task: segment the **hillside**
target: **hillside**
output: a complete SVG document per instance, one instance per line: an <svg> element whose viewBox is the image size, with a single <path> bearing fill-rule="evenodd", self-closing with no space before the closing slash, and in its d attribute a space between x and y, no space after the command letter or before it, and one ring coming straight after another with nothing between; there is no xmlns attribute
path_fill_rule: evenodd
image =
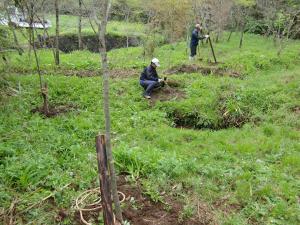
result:
<svg viewBox="0 0 300 225"><path fill-rule="evenodd" d="M142 90L138 82L140 71L151 61L149 57L144 58L142 47L113 50L109 52L109 62L111 74L111 113L113 150L120 181L126 177L126 183L133 187L140 187L141 195L151 200L153 206L166 210L167 215L176 219L168 224L214 224L299 224L299 219L300 125L299 121L300 41L289 41L279 58L277 50L270 39L255 35L246 34L242 50L238 48L239 35L234 33L229 43L224 38L214 46L219 64L213 64L209 44L200 45L200 60L189 62L185 43L181 42L156 48L154 55L161 60L159 75L168 77L169 85L156 93L151 101L142 98ZM42 104L38 91L38 77L35 71L34 57L27 54L22 57L14 53L7 55L8 65L1 61L1 67L0 144L0 193L1 216L6 219L10 216L3 214L14 204L17 224L78 224L78 214L74 208L74 203L78 195L88 189L96 188L98 183L95 147L95 137L100 130L104 132L104 118L102 108L102 79L99 64L99 55L86 51L76 51L69 54L61 53L61 67L54 66L51 50L38 50L44 80L48 82L50 106L64 106L61 114L48 118L31 111ZM133 222L141 215L130 215L130 207L142 207L136 196L123 204L126 220ZM53 193L50 198L38 204L44 198Z"/></svg>

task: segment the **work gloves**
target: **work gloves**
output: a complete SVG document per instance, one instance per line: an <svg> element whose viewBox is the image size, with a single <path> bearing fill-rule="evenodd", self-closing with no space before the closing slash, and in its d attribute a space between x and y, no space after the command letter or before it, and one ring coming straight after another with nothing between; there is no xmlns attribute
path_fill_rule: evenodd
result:
<svg viewBox="0 0 300 225"><path fill-rule="evenodd" d="M162 78L164 79L158 79L158 82L162 83L160 82L166 82L167 78L167 77Z"/></svg>

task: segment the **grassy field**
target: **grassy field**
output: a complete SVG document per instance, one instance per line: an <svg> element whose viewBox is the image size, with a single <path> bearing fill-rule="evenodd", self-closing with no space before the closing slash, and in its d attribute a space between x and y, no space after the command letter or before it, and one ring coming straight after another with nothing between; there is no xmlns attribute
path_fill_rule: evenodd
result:
<svg viewBox="0 0 300 225"><path fill-rule="evenodd" d="M164 201L163 192L170 193L184 201L184 209L181 213L186 217L197 213L197 201L203 202L210 208L218 224L300 224L299 196L300 192L300 122L299 118L300 98L300 41L288 42L282 56L277 56L276 49L270 40L254 35L246 35L243 49L238 48L238 35L233 35L231 42L224 41L214 45L219 62L218 67L239 72L240 77L180 73L175 75L168 75L168 78L181 84L178 89L185 92L185 97L181 99L174 98L168 101L147 102L141 95L142 91L138 83L138 75L114 78L111 82L111 105L113 148L118 171L128 173L132 183L141 182L145 194L155 201ZM18 199L17 208L19 224L56 224L57 209L66 209L69 213L62 224L73 224L74 200L84 190L95 187L97 182L97 169L94 139L97 133L104 130L104 121L102 107L102 77L88 77L64 76L64 71L82 72L87 71L97 71L99 67L99 55L88 52L74 52L70 54L61 54L62 64L59 69L55 68L51 51L39 51L42 68L46 74L42 78L49 83L50 102L54 104L71 103L78 107L75 111L48 119L29 111L42 103L38 91L38 78L34 70L33 56L20 57L13 54L8 56L9 65L0 64L3 76L14 90L7 89L2 93L0 109L0 201L1 211L7 210L14 199ZM118 49L109 52L110 68L126 71L132 69L140 71L150 58L143 58L141 48ZM160 74L172 67L190 63L187 59L185 42L161 47L155 50L155 56L161 60ZM54 195L54 203L47 202L24 212L29 206L70 182L78 188L68 188ZM195 61L199 66L206 67L212 66L209 46L200 46L202 61ZM178 128L174 121L179 114L181 119L195 124L197 129ZM241 127L234 126L237 121L243 122ZM8 86L1 81L2 89Z"/></svg>
<svg viewBox="0 0 300 225"><path fill-rule="evenodd" d="M145 25L140 23L135 23L120 21L109 21L107 28L107 33L114 35L121 36L125 36L127 35L131 37L144 37L145 33ZM60 15L60 35L78 34L78 17L69 15ZM84 17L82 19L82 35L93 35L95 34L88 18ZM21 29L16 32L19 42L22 46L26 46L28 42L28 35L27 30ZM55 16L51 15L45 18L51 20L52 27L48 31L49 35L54 37L55 33ZM97 25L92 20L92 24L97 33ZM41 29L36 32L43 35L43 29Z"/></svg>
<svg viewBox="0 0 300 225"><path fill-rule="evenodd" d="M107 32L111 34L120 35L124 35L128 34L130 36L142 36L144 33L144 24L136 23L128 23L121 21L110 21L107 28ZM60 17L61 33L63 36L64 34L77 33L78 31L78 17L69 15L61 15ZM94 32L91 26L88 18L84 17L83 16L82 23L82 32L86 34L94 34ZM49 30L49 34L55 35L55 16L51 15L47 18L51 21L52 25L52 26ZM94 23L92 23L95 29L97 30L97 25Z"/></svg>

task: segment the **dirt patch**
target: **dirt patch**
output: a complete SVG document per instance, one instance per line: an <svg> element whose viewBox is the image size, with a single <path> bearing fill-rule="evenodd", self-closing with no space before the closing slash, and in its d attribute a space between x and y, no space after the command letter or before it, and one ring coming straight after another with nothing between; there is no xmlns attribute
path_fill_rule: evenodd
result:
<svg viewBox="0 0 300 225"><path fill-rule="evenodd" d="M164 199L164 203L156 203L152 201L146 196L143 195L141 189L140 185L132 186L127 184L123 177L120 181L120 190L125 193L127 201L126 206L124 210L124 215L125 219L129 221L133 225L182 225L180 224L189 225L197 225L212 224L213 218L211 211L207 207L203 207L197 214L190 217L182 220L181 215L183 208L182 202L179 201L171 196L166 196Z"/></svg>
<svg viewBox="0 0 300 225"><path fill-rule="evenodd" d="M73 76L82 77L80 78L89 77L101 76L103 75L101 70L93 69L70 69L61 67L59 68L51 69L47 70L43 70L40 72L44 75L56 75ZM143 69L135 67L137 68L132 67L134 68L114 68L109 70L110 77L113 79L120 78L124 78L135 77L138 79L142 70ZM37 71L30 69L24 69L14 68L13 71L14 74L21 76L31 75Z"/></svg>
<svg viewBox="0 0 300 225"><path fill-rule="evenodd" d="M165 74L169 74L169 75L173 74L188 73L200 73L204 75L212 75L223 76L227 76L235 78L239 78L241 79L243 78L242 74L236 71L231 70L223 68L221 68L213 66L201 66L193 64L190 65L184 64L183 65L175 66L165 71Z"/></svg>
<svg viewBox="0 0 300 225"><path fill-rule="evenodd" d="M140 76L141 70L133 69L112 69L111 71L110 69L110 74L111 78L123 78L134 77L134 76L138 78Z"/></svg>
<svg viewBox="0 0 300 225"><path fill-rule="evenodd" d="M49 118L57 116L61 114L76 110L78 107L72 104L62 104L60 105L49 105L48 111L45 110L44 107L38 107L31 110L31 113L39 113L43 116L47 118Z"/></svg>
<svg viewBox="0 0 300 225"><path fill-rule="evenodd" d="M292 112L293 112L298 115L300 115L300 106L295 106L292 108Z"/></svg>
<svg viewBox="0 0 300 225"><path fill-rule="evenodd" d="M164 203L156 203L150 200L147 196L143 195L140 184L130 185L126 182L125 176L121 176L118 180L118 190L125 194L126 198L125 199L123 211L123 216L125 220L129 221L131 225L201 225L216 224L214 220L213 214L210 209L204 204L199 204L195 214L188 218L182 218L183 203L171 196L165 196ZM101 212L84 212L84 218L88 221L99 222L99 217ZM76 212L74 218L76 224L81 224L79 212Z"/></svg>
<svg viewBox="0 0 300 225"><path fill-rule="evenodd" d="M226 214L230 214L234 212L236 212L242 209L242 205L241 205L237 203L233 203L229 201L229 196L225 196L220 199L216 200L213 204L213 208L221 210L221 211Z"/></svg>
<svg viewBox="0 0 300 225"><path fill-rule="evenodd" d="M164 101L177 100L185 98L185 92L176 87L173 87L169 85L169 82L166 86L159 88L155 90L154 91L151 96L151 103L155 103L158 101ZM176 83L171 84L172 85Z"/></svg>
<svg viewBox="0 0 300 225"><path fill-rule="evenodd" d="M141 189L140 184L133 187L127 184L124 179L120 181L120 190L124 192L126 196L129 201L124 210L124 215L125 219L129 221L134 225L184 225L195 225L214 224L213 216L211 210L203 204L202 205L201 210L197 210L197 213L189 218L182 218L181 216L183 208L183 203L171 196L164 196L164 203L156 203L152 201L146 196L143 195ZM134 204L132 204L133 198L134 200Z"/></svg>
<svg viewBox="0 0 300 225"><path fill-rule="evenodd" d="M85 77L89 77L102 76L102 71L98 70L69 70L61 69L63 70L58 70L53 73L65 75L66 76L70 76ZM109 74L111 78L115 79L116 78L126 78L136 76L138 79L140 72L141 71L133 68L124 69L116 68L114 69L109 70Z"/></svg>

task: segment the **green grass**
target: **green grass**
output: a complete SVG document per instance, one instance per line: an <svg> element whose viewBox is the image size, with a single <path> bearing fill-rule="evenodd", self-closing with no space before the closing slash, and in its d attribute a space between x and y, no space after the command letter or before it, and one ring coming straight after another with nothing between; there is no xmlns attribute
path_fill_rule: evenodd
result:
<svg viewBox="0 0 300 225"><path fill-rule="evenodd" d="M204 76L197 74L177 74L169 78L183 83L187 98L180 101L160 102L151 107L141 96L141 89L138 84L138 77L114 79L111 83L111 105L113 148L118 170L130 173L133 181L139 177L143 184L144 192L157 201L162 200L158 193L165 191L187 199L196 198L211 205L224 199L226 204L235 205L236 209L226 213L219 208L214 208L215 217L220 224L298 224L300 220L299 198L300 188L300 133L299 114L293 112L293 108L299 105L300 91L299 42L289 42L282 56L278 58L275 49L269 40L253 35L246 35L244 49L238 49L238 38L236 34L230 43L222 42L215 46L219 61L224 62L220 66L242 71L245 75L243 80L228 77ZM82 78L51 75L54 69L53 60L49 51L40 51L42 67L49 72L44 78L49 84L49 94L51 103L65 103L72 102L78 106L80 110L49 119L44 119L39 115L30 113L31 109L41 104L41 100L38 94L38 76L34 73L27 76L9 75L17 70L22 71L35 69L32 61L25 57L21 58L15 55L9 57L11 64L6 76L11 87L17 89L21 85L21 91L13 96L2 97L0 109L0 206L8 210L13 199L18 198L17 210L22 211L31 204L39 201L51 192L69 183L75 184L79 189L69 188L55 195L53 205L47 202L18 217L36 224L55 224L56 209L65 208L70 213L64 224L72 224L73 214L72 203L80 192L97 184L97 168L94 141L95 135L104 129L104 123L102 107L101 77ZM242 128L221 129L216 131L208 129L199 130L177 129L173 127L173 121L167 116L170 110L176 109L184 113L197 112L199 121L206 119L214 123L221 119L218 109L219 104L228 108L231 118L246 112L250 119ZM130 48L110 51L109 56L111 68L140 68L148 63L143 61L141 48ZM65 69L81 70L86 69L98 69L99 55L86 52L75 52L70 54L62 54L61 73ZM166 45L156 50L155 55L161 59L162 71L172 66L187 63L184 42L176 45ZM204 59L200 65L208 65L207 59L211 58L208 46L203 46L200 54ZM188 200L183 215L190 213L192 207ZM172 189L176 185L183 188ZM225 97L226 101L220 102Z"/></svg>
<svg viewBox="0 0 300 225"><path fill-rule="evenodd" d="M238 47L239 34L233 34L231 42L222 42L214 45L216 53L217 59L220 63L220 67L230 68L239 71L243 74L252 74L258 71L271 69L275 66L282 68L288 68L296 63L299 58L299 51L300 41L291 41L287 43L285 49L280 57L277 56L277 50L270 39L265 38L249 34L245 35L244 46L241 50ZM136 47L138 48L120 49L113 50L109 52L109 61L111 68L142 68L150 62L150 57L143 57L143 47ZM99 68L99 59L98 54L85 51L75 51L70 54L61 54L61 69L94 70ZM164 70L172 66L189 63L187 53L186 43L181 42L176 44L163 46L154 50L154 55L160 59L162 65L161 70ZM34 57L27 54L20 56L16 54L12 54L8 58L11 62L11 70L24 71L31 71L35 69ZM40 50L39 53L42 69L47 70L56 69L53 57L52 51L48 50ZM203 58L202 65L207 65L213 60L209 46L206 44L200 47L200 57ZM0 60L0 70L6 67Z"/></svg>
<svg viewBox="0 0 300 225"><path fill-rule="evenodd" d="M107 33L123 36L127 34L130 36L142 36L144 33L144 25L140 23L129 23L121 21L110 21L108 24L107 29ZM77 33L78 31L78 18L77 16L65 15L61 15L60 18L60 23L61 33L62 35L67 34ZM86 34L94 34L94 32L91 26L88 18L84 17L82 19L82 32ZM50 35L55 35L55 15L51 15L47 17L51 22L52 26L49 30ZM97 24L92 21L94 28L97 32Z"/></svg>

